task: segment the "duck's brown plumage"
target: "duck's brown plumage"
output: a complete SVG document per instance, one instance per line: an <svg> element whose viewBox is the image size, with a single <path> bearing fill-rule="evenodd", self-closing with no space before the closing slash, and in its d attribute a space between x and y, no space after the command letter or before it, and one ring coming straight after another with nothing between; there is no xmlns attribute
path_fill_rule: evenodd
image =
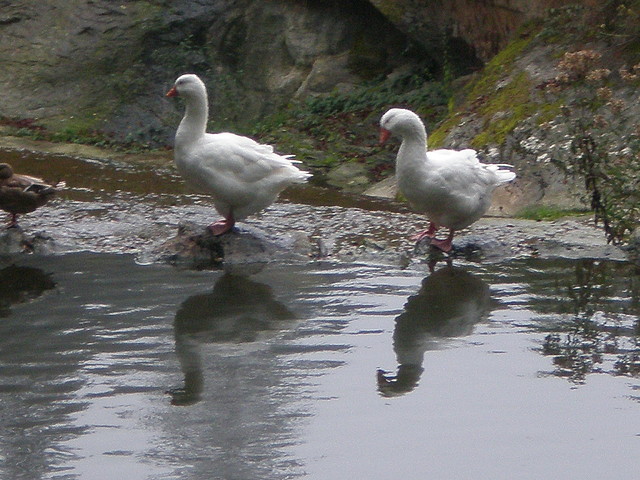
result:
<svg viewBox="0 0 640 480"><path fill-rule="evenodd" d="M0 208L12 215L9 226L15 226L17 215L31 212L47 203L55 193L56 189L39 178L14 173L12 167L6 163L0 163Z"/></svg>

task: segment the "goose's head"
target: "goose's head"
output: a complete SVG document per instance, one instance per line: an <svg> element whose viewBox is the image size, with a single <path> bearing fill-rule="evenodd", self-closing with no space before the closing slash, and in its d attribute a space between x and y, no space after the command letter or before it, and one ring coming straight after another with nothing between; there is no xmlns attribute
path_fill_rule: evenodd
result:
<svg viewBox="0 0 640 480"><path fill-rule="evenodd" d="M206 95L206 89L205 85L197 75L193 74L184 74L175 81L174 85L166 94L167 97L183 96L188 97L196 95Z"/></svg>
<svg viewBox="0 0 640 480"><path fill-rule="evenodd" d="M426 133L424 125L419 116L410 110L397 108L392 108L383 115L380 121L380 143L384 144L393 133L403 138L410 137L426 138Z"/></svg>

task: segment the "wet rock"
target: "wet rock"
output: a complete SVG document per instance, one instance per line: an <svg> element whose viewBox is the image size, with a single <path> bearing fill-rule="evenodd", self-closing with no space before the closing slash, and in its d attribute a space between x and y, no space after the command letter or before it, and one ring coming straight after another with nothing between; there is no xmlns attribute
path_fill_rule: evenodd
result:
<svg viewBox="0 0 640 480"><path fill-rule="evenodd" d="M393 199L397 198L398 193L397 182L395 175L394 175L372 185L365 190L362 194L369 196L389 199Z"/></svg>
<svg viewBox="0 0 640 480"><path fill-rule="evenodd" d="M39 232L32 234L25 233L20 227L15 227L0 231L0 255L10 255L20 253L33 253L43 255L54 254L57 250L55 241L45 233Z"/></svg>
<svg viewBox="0 0 640 480"><path fill-rule="evenodd" d="M501 260L512 253L512 250L508 244L491 235L466 234L461 236L454 241L452 250L448 253L444 253L440 250L430 245L426 239L418 243L414 246L413 255L417 258L426 258L428 262L434 264L441 261L449 261L455 259L473 262L479 262L483 260Z"/></svg>
<svg viewBox="0 0 640 480"><path fill-rule="evenodd" d="M314 254L311 242L304 234L300 233L284 236L271 235L259 230L243 226L223 235L215 236L205 227L192 223L184 222L179 225L176 236L156 247L151 254L151 261L158 261L189 269L222 269L236 273L254 273L261 270L266 264L276 261L287 261L307 259Z"/></svg>
<svg viewBox="0 0 640 480"><path fill-rule="evenodd" d="M332 186L336 187L348 192L357 193L361 192L371 184L367 176L367 169L365 165L361 163L351 162L347 162L329 171L327 175L327 183Z"/></svg>
<svg viewBox="0 0 640 480"><path fill-rule="evenodd" d="M640 228L636 228L631 235L628 245L625 247L629 260L637 266L640 267Z"/></svg>

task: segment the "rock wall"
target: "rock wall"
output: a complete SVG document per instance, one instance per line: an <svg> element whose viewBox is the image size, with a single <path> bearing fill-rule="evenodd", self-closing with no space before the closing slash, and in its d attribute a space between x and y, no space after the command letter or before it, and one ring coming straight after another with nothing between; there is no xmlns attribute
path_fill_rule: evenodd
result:
<svg viewBox="0 0 640 480"><path fill-rule="evenodd" d="M208 83L213 112L221 123L250 123L289 101L292 97L312 95L350 86L372 76L389 71L402 61L407 39L365 0L351 2L274 0L267 2L248 0L151 1L59 0L12 0L0 2L0 86L4 94L0 116L15 118L35 118L48 127L58 130L78 131L96 129L135 139L155 138L161 143L175 127L181 112L181 105L164 100L163 95L178 75L187 72L199 73Z"/></svg>
<svg viewBox="0 0 640 480"><path fill-rule="evenodd" d="M443 62L448 54L472 65L493 55L520 24L552 6L568 3L560 0L392 0L355 0L348 2L337 0L172 0L125 0L118 2L106 0L0 0L0 87L3 92L0 117L33 118L53 130L65 130L71 134L93 129L115 133L117 137L166 143L180 116L181 106L162 97L178 74L195 71L208 82L215 119L223 126L251 124L293 99L348 88L371 77L390 72L404 63L423 61Z"/></svg>
<svg viewBox="0 0 640 480"><path fill-rule="evenodd" d="M139 97L142 90L135 82L145 84L148 79L132 76L132 66L138 64L144 52L145 39L148 32L157 27L160 7L150 2L131 2L117 3L104 1L70 0L63 2L48 0L34 2L26 1L0 1L0 85L4 94L0 115L19 118L35 118L56 129L103 128L125 103L134 108L145 101Z"/></svg>
<svg viewBox="0 0 640 480"><path fill-rule="evenodd" d="M630 230L636 200L630 193L637 191L639 138L638 133L640 75L630 74L631 70L640 72L640 41L637 34L640 23L639 16L628 13L640 11L640 2L635 1L630 10L610 8L612 4L599 4L597 9L584 5L553 11L544 21L528 25L460 89L455 109L430 135L432 147L475 148L488 161L515 164L519 179L511 185L504 211L515 214L525 206L543 205L569 209L589 208L595 198L606 198L609 218L620 222L621 228ZM593 141L588 150L579 147L586 139ZM592 170L588 173L578 165L581 161ZM592 179L595 175L599 186L594 192Z"/></svg>
<svg viewBox="0 0 640 480"><path fill-rule="evenodd" d="M426 48L431 49L439 45L438 37L446 36L462 41L456 45L460 48L470 47L471 53L485 62L504 47L515 31L525 22L543 16L548 9L570 4L594 3L590 0L577 1L565 0L370 0L394 25Z"/></svg>

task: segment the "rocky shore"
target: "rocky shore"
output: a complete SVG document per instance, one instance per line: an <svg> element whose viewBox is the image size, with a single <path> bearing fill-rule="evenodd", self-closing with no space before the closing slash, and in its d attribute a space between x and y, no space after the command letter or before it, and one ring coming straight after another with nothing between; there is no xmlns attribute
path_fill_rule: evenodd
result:
<svg viewBox="0 0 640 480"><path fill-rule="evenodd" d="M147 214L155 207L137 205L137 211L126 218L106 204L97 216L88 209L84 217L77 216L74 222L60 221L79 206L53 202L44 215L23 220L21 228L3 230L0 234L0 255L31 253L45 255L84 251L135 255L140 263L164 263L188 269L213 269L258 266L273 262L296 262L326 259L335 261L386 264L403 267L443 260L485 263L497 263L530 258L594 259L620 261L636 258L623 248L605 243L603 232L587 217L566 218L555 221L536 221L507 218L486 217L461 233L454 239L454 250L447 256L425 244L414 244L409 236L425 225L425 219L411 213L379 212L339 207L316 207L284 203L275 205L262 215L240 224L234 231L219 237L212 236L205 227L212 210L203 204L185 209L190 221L183 221L176 207L171 207L165 212L156 212L156 219L150 221Z"/></svg>
<svg viewBox="0 0 640 480"><path fill-rule="evenodd" d="M58 254L79 251L135 255L140 263L165 263L184 268L228 268L233 265L257 265L274 262L324 259L405 266L450 258L454 261L503 262L526 258L585 258L620 261L639 260L637 237L625 248L607 244L602 230L594 225L590 215L563 218L555 221L537 221L491 215L455 235L453 251L448 257L423 244L415 245L410 236L426 227L426 219L402 204L392 201L360 202L358 196L338 207L330 199L320 203L307 200L305 195L287 196L260 214L240 223L235 231L220 237L211 237L205 226L218 218L208 197L170 190L151 194L129 191L126 184L115 181L113 192L90 191L72 186L40 210L20 218L20 228L0 231L0 256L19 253ZM6 137L1 141L5 149L96 158L119 165L115 170L116 176L124 164L136 168L149 168L152 175L161 167L162 173L152 183L165 185L176 178L166 178L165 172L171 161L167 155L151 154L131 156L92 147L53 144Z"/></svg>

